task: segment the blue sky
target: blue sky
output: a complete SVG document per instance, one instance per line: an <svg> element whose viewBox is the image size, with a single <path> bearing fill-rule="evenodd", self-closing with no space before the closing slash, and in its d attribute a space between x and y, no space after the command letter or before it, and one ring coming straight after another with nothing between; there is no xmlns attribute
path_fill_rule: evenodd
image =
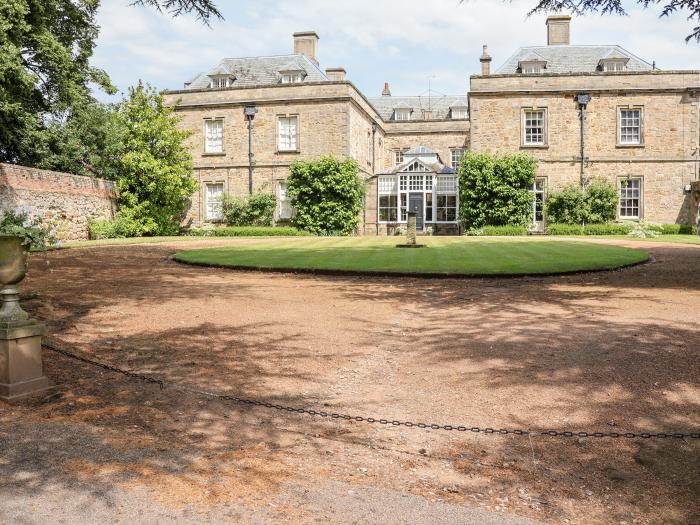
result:
<svg viewBox="0 0 700 525"><path fill-rule="evenodd" d="M223 57L283 54L292 52L292 32L314 30L319 34L319 58L322 68L344 66L350 79L368 96L379 95L384 81L389 82L393 95L417 95L427 91L429 79L433 90L447 94L466 94L469 75L478 72L482 44L488 44L494 67L498 67L521 45L546 45L545 15L525 16L536 0L468 0L461 4L456 0L217 0L225 21L213 21L210 29L191 17L171 18L147 8L129 6L130 0L103 0L97 17L101 28L92 64L106 70L122 92L142 78L160 89L181 88L184 81L212 67ZM618 44L663 69L700 69L700 44L683 42L691 27L682 14L659 20L657 10L642 10L635 7L635 2L626 2L631 9L628 17L589 15L573 19L571 35L573 44Z"/></svg>

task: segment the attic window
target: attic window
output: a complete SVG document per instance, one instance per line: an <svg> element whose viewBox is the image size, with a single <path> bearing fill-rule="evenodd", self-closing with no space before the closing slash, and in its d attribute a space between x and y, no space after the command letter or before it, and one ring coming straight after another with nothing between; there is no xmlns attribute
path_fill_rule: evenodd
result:
<svg viewBox="0 0 700 525"><path fill-rule="evenodd" d="M212 76L211 78L210 87L218 89L219 88L224 88L229 87L233 84L234 78L229 76Z"/></svg>
<svg viewBox="0 0 700 525"><path fill-rule="evenodd" d="M626 65L625 61L619 60L611 60L607 61L602 61L602 70L605 72L618 72L626 70Z"/></svg>
<svg viewBox="0 0 700 525"><path fill-rule="evenodd" d="M455 107L451 108L451 118L454 119L467 119L468 117L468 112L466 107Z"/></svg>
<svg viewBox="0 0 700 525"><path fill-rule="evenodd" d="M394 110L394 120L399 121L403 121L410 120L411 118L411 114L412 110L409 108L398 108Z"/></svg>
<svg viewBox="0 0 700 525"><path fill-rule="evenodd" d="M299 83L303 82L304 76L304 71L288 71L281 73L281 83L284 84Z"/></svg>
<svg viewBox="0 0 700 525"><path fill-rule="evenodd" d="M520 64L520 69L522 74L537 74L542 73L545 65L543 62L524 62Z"/></svg>

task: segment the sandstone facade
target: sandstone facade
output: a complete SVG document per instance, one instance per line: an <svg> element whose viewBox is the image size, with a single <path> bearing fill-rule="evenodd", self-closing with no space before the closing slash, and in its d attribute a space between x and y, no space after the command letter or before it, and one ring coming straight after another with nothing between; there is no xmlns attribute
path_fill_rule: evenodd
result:
<svg viewBox="0 0 700 525"><path fill-rule="evenodd" d="M100 179L73 175L65 173L0 163L0 212L20 208L28 209L30 215L43 218L46 224L53 228L59 240L79 240L88 238L88 223L91 218L113 218L116 208L116 190L113 182Z"/></svg>

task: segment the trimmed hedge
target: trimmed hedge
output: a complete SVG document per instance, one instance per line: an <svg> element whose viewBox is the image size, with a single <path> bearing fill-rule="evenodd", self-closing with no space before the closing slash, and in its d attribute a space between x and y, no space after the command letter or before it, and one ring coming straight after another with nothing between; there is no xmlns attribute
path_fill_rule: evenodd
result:
<svg viewBox="0 0 700 525"><path fill-rule="evenodd" d="M193 228L188 231L188 235L195 236L230 237L245 237L268 236L307 236L312 235L305 231L292 227L265 227L244 226L238 227L196 228Z"/></svg>
<svg viewBox="0 0 700 525"><path fill-rule="evenodd" d="M698 233L696 227L690 224L653 224L649 226L652 230L656 231L662 235L673 235L686 234L693 235Z"/></svg>
<svg viewBox="0 0 700 525"><path fill-rule="evenodd" d="M483 226L481 229L481 235L486 236L523 236L528 234L528 230L525 226L513 225L503 225L499 226Z"/></svg>
<svg viewBox="0 0 700 525"><path fill-rule="evenodd" d="M598 235L627 235L632 231L633 227L631 224L619 223L589 224L584 226L580 225L562 224L553 223L547 226L547 234L555 236L574 236L587 235L591 236Z"/></svg>

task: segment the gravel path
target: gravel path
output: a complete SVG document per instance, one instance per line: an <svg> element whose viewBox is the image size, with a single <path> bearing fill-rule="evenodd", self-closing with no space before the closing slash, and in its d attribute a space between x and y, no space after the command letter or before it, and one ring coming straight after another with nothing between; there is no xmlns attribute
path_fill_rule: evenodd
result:
<svg viewBox="0 0 700 525"><path fill-rule="evenodd" d="M189 243L72 249L33 257L30 275L22 291L38 295L25 303L32 314L48 323L50 334L71 350L178 383L318 409L386 418L500 428L612 430L696 430L700 425L700 271L700 246L628 243L649 248L655 263L619 271L561 277L450 280L278 275L181 266L167 259ZM498 523L692 523L700 513L700 443L677 441L607 441L453 433L358 424L245 407L142 384L48 353L44 355L48 376L59 385L59 395L11 406L0 403L0 523L210 522L245 523ZM192 242L197 247L259 240Z"/></svg>

